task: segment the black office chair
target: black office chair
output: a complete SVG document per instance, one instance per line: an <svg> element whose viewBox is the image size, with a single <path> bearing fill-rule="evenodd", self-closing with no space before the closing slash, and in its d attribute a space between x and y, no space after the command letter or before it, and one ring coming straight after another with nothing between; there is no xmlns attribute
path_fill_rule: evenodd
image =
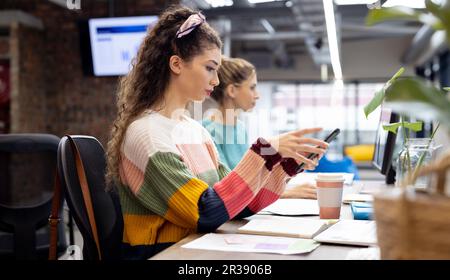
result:
<svg viewBox="0 0 450 280"><path fill-rule="evenodd" d="M106 191L105 173L106 167L105 152L98 140L90 136L71 136L78 148L83 163L90 192L96 224L100 246L100 250L103 260L114 259L121 259L121 245L123 233L123 219L118 195L113 191ZM89 221L76 169L74 154L69 139L65 135L59 143L57 160L58 170L61 180L61 185L70 210L83 238L83 259L88 260L98 260L99 258L95 241Z"/></svg>
<svg viewBox="0 0 450 280"><path fill-rule="evenodd" d="M48 219L50 214L56 165L56 156L58 144L60 139L56 136L48 134L0 134L0 258L33 259L48 259L49 241ZM64 221L58 225L58 232L61 237L57 244L57 251L60 255L65 252L67 245L64 229ZM61 207L59 216L63 219Z"/></svg>

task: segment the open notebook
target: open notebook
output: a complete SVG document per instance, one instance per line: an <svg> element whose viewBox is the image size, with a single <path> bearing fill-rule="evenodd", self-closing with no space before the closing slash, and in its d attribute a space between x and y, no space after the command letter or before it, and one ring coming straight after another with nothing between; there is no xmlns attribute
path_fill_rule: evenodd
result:
<svg viewBox="0 0 450 280"><path fill-rule="evenodd" d="M373 246L377 245L376 226L375 221L355 220L341 220L335 224L325 231L312 238L316 241L323 243L330 243L343 244L365 246Z"/></svg>
<svg viewBox="0 0 450 280"><path fill-rule="evenodd" d="M374 221L351 220L324 220L316 219L292 218L290 219L257 219L251 220L245 225L238 229L239 233L280 236L315 239L313 240L323 243L332 243L353 245L366 246L377 245L376 234L376 227Z"/></svg>
<svg viewBox="0 0 450 280"><path fill-rule="evenodd" d="M316 235L325 230L338 220L329 220L293 218L291 219L255 219L251 220L245 225L237 229L239 233L256 234L265 235L280 236L302 238L312 239Z"/></svg>

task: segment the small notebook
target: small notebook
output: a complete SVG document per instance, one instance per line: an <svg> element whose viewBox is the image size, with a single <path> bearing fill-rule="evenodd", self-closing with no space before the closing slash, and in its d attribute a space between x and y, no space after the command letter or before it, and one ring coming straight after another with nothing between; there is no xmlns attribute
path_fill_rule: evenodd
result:
<svg viewBox="0 0 450 280"><path fill-rule="evenodd" d="M340 221L331 226L325 231L312 238L316 241L323 243L331 243L352 245L365 246L374 246L377 244L376 227L375 221L349 220L340 220Z"/></svg>
<svg viewBox="0 0 450 280"><path fill-rule="evenodd" d="M350 194L345 194L343 197L343 203L349 204L352 202L372 202L373 200L373 195L367 194L358 194L352 193Z"/></svg>
<svg viewBox="0 0 450 280"><path fill-rule="evenodd" d="M333 224L337 222L337 220L304 219L300 218L299 217L294 219L257 219L251 220L245 225L237 229L239 233L254 234L263 235L280 236L302 238L312 239L315 236L325 230Z"/></svg>

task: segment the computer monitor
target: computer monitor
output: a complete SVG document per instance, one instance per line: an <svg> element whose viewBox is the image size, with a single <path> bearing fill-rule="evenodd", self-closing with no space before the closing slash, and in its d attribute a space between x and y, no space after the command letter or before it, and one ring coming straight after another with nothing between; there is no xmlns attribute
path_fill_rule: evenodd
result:
<svg viewBox="0 0 450 280"><path fill-rule="evenodd" d="M395 113L390 109L382 106L381 111L379 125L377 130L374 153L372 162L375 167L382 173L380 174L386 175L386 184L393 184L395 180L395 172L392 166L393 155L395 150L396 134L387 131L383 129L383 125L394 123L399 121L399 115Z"/></svg>
<svg viewBox="0 0 450 280"><path fill-rule="evenodd" d="M93 74L96 76L115 76L126 75L131 68L131 60L135 57L142 42L147 33L147 30L155 25L159 18L155 15L150 16L115 17L105 18L90 18L87 23L80 23L80 34L82 47L81 48L83 60L85 61L83 67L86 74ZM86 42L87 37L89 37L89 42ZM89 66L93 69L88 69Z"/></svg>

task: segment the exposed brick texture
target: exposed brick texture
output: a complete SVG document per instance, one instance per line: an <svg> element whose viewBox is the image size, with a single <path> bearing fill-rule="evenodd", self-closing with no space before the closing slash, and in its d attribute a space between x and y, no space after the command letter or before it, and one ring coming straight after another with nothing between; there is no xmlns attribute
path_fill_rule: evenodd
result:
<svg viewBox="0 0 450 280"><path fill-rule="evenodd" d="M107 17L111 9L108 5L108 1L81 0L81 11L76 11L67 9L45 0L0 0L0 10L20 10L34 16L42 21L44 26L43 30L15 23L10 26L8 32L2 32L0 36L0 59L10 59L10 107L11 133L50 133L61 137L65 134L85 134L95 136L105 147L107 142L111 125L116 115L115 102L115 93L118 77L100 77L88 76L83 73L81 60L78 21L94 17ZM0 203L21 203L32 201L51 191L52 178L42 178L45 168L51 165L40 159L14 157L0 162L1 171L11 170L8 174L2 176L3 183L12 187L0 189ZM114 0L114 16L149 15L158 14L172 3L179 1L143 0Z"/></svg>
<svg viewBox="0 0 450 280"><path fill-rule="evenodd" d="M87 134L95 136L105 145L107 141L111 125L116 113L115 104L115 92L118 78L112 77L99 77L87 76L83 74L79 44L79 32L77 24L78 20L87 19L93 17L108 17L110 9L108 1L81 0L81 10L70 10L47 1L41 0L1 0L0 5L0 10L21 10L42 20L45 29L41 31L33 28L20 25L11 27L10 34L10 46L5 47L0 43L0 52L4 48L9 49L11 56L12 87L11 116L11 132L44 132L51 133L61 136L67 133L72 134ZM122 0L114 2L114 16L125 16L158 14L169 5L179 1L143 0Z"/></svg>
<svg viewBox="0 0 450 280"><path fill-rule="evenodd" d="M28 132L32 133L48 131L46 124L47 109L46 82L44 74L45 65L44 58L44 46L42 38L43 34L42 31L16 24L11 27L11 41L11 96L11 132Z"/></svg>
<svg viewBox="0 0 450 280"><path fill-rule="evenodd" d="M0 57L5 57L9 56L9 38L6 36L1 36L0 39Z"/></svg>

